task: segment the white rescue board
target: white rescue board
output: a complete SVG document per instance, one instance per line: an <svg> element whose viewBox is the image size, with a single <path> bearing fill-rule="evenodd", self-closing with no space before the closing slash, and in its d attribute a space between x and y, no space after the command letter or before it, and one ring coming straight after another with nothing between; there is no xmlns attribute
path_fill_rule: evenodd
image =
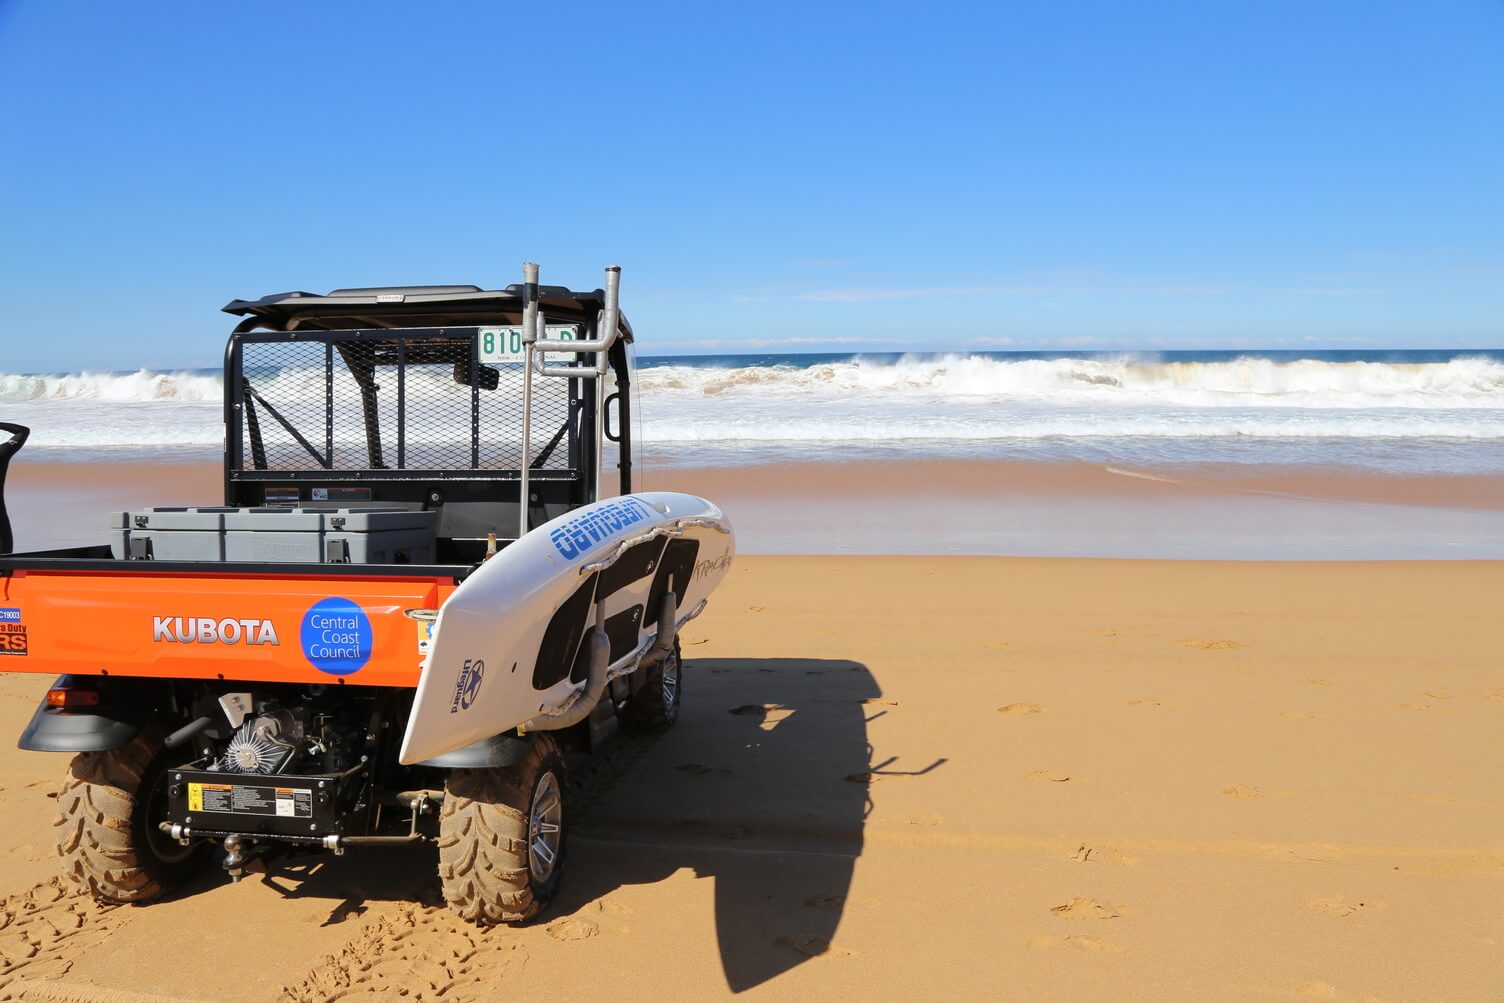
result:
<svg viewBox="0 0 1504 1003"><path fill-rule="evenodd" d="M697 496L663 491L620 496L583 506L530 531L482 565L451 594L434 625L400 755L402 764L423 762L512 729L565 703L586 684L581 640L596 621L596 604L602 601L613 669L628 671L656 638L661 596L675 593L679 624L695 616L731 566L736 546L730 523L717 506Z"/></svg>

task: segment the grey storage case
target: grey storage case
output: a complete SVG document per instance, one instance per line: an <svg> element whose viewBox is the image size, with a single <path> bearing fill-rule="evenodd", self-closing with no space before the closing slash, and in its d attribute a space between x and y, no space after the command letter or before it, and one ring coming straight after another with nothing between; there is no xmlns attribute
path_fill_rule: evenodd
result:
<svg viewBox="0 0 1504 1003"><path fill-rule="evenodd" d="M111 547L116 559L274 563L432 564L435 558L438 513L387 507L281 506L250 508L216 507L180 508L159 507L111 514Z"/></svg>
<svg viewBox="0 0 1504 1003"><path fill-rule="evenodd" d="M150 507L139 512L111 513L112 553L119 546L121 552L114 553L119 558L177 561L221 561L225 559L223 526L224 514L238 510L225 507ZM124 534L117 529L123 525Z"/></svg>
<svg viewBox="0 0 1504 1003"><path fill-rule="evenodd" d="M225 517L225 559L232 561L306 563L433 564L438 513L386 508L306 506L297 508L271 507L241 509Z"/></svg>

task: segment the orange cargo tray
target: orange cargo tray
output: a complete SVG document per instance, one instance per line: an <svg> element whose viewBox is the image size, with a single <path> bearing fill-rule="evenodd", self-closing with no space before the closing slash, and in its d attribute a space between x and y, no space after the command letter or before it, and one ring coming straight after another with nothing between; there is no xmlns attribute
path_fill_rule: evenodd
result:
<svg viewBox="0 0 1504 1003"><path fill-rule="evenodd" d="M418 680L428 625L403 614L412 609L438 609L456 587L454 578L340 575L316 576L20 570L0 580L0 671L414 687Z"/></svg>

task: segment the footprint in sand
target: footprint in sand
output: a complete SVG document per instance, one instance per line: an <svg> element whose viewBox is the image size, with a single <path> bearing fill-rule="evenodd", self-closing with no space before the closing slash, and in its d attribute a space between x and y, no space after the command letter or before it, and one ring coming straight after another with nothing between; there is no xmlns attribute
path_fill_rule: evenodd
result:
<svg viewBox="0 0 1504 1003"><path fill-rule="evenodd" d="M1039 705L1028 703L1014 703L1003 706L997 708L998 712L1009 715L1034 715L1043 713L1045 709Z"/></svg>
<svg viewBox="0 0 1504 1003"><path fill-rule="evenodd" d="M596 910L604 914L621 918L629 917L634 915L634 910L626 904L608 899L601 899L596 901Z"/></svg>
<svg viewBox="0 0 1504 1003"><path fill-rule="evenodd" d="M1128 701L1131 706L1148 708L1151 707L1158 707L1163 706L1161 702L1155 699L1147 698L1140 698Z"/></svg>
<svg viewBox="0 0 1504 1003"><path fill-rule="evenodd" d="M1242 800L1256 800L1265 798L1263 790L1259 787L1239 784L1223 789L1222 794Z"/></svg>
<svg viewBox="0 0 1504 1003"><path fill-rule="evenodd" d="M809 936L781 936L775 939L774 943L808 957L851 957L855 952L834 945L825 938Z"/></svg>
<svg viewBox="0 0 1504 1003"><path fill-rule="evenodd" d="M746 611L750 613L759 613L764 611L765 607L757 605L753 605L748 607Z"/></svg>
<svg viewBox="0 0 1504 1003"><path fill-rule="evenodd" d="M1335 844L1312 842L1303 842L1289 848L1286 852L1289 856L1302 861L1324 863L1341 859L1344 855L1343 849Z"/></svg>
<svg viewBox="0 0 1504 1003"><path fill-rule="evenodd" d="M1075 862L1088 863L1104 862L1122 865L1133 865L1139 862L1136 858L1123 853L1115 847L1109 846L1090 846L1082 843L1071 857Z"/></svg>
<svg viewBox="0 0 1504 1003"><path fill-rule="evenodd" d="M1313 911L1336 917L1345 917L1354 915L1369 907L1365 902L1349 902L1341 895L1334 895L1329 897L1311 900L1306 903L1307 908Z"/></svg>
<svg viewBox="0 0 1504 1003"><path fill-rule="evenodd" d="M1229 639L1182 639L1174 642L1178 645L1194 649L1210 651L1217 650L1231 650L1249 647L1248 643Z"/></svg>
<svg viewBox="0 0 1504 1003"><path fill-rule="evenodd" d="M870 698L860 701L865 705L879 705L892 707L896 707L900 706L900 702L896 700L889 700L877 698Z"/></svg>
<svg viewBox="0 0 1504 1003"><path fill-rule="evenodd" d="M1487 695L1488 699L1499 701L1504 701L1504 688L1491 690Z"/></svg>
<svg viewBox="0 0 1504 1003"><path fill-rule="evenodd" d="M1070 775L1059 771L1049 770L1036 770L1027 774L1028 779L1040 781L1046 781L1054 783L1064 783L1069 782L1073 779Z"/></svg>
<svg viewBox="0 0 1504 1003"><path fill-rule="evenodd" d="M1423 703L1408 703L1400 705L1399 709L1408 711L1427 712L1446 713L1450 711L1450 708L1442 708Z"/></svg>
<svg viewBox="0 0 1504 1003"><path fill-rule="evenodd" d="M936 826L944 823L944 816L937 813L924 813L908 816L906 820L909 825L930 826Z"/></svg>
<svg viewBox="0 0 1504 1003"><path fill-rule="evenodd" d="M1452 695L1449 691L1438 689L1436 690L1429 690L1424 693L1426 697L1434 699L1450 699Z"/></svg>
<svg viewBox="0 0 1504 1003"><path fill-rule="evenodd" d="M1088 633L1098 637L1111 638L1118 636L1118 631L1113 629L1112 628L1095 628L1088 630Z"/></svg>
<svg viewBox="0 0 1504 1003"><path fill-rule="evenodd" d="M1312 981L1301 984L1297 989L1297 994L1303 999L1317 1001L1336 1000L1339 994L1336 988L1324 982L1316 981Z"/></svg>
<svg viewBox="0 0 1504 1003"><path fill-rule="evenodd" d="M1324 678L1313 678L1307 681L1313 685L1322 686L1331 686L1331 681Z"/></svg>
<svg viewBox="0 0 1504 1003"><path fill-rule="evenodd" d="M681 636L680 640L682 646L693 646L702 645L708 642L709 638L689 637L685 637Z"/></svg>
<svg viewBox="0 0 1504 1003"><path fill-rule="evenodd" d="M562 941L580 941L596 936L599 931L598 925L593 921L579 917L565 917L553 921L545 926L545 930L552 938Z"/></svg>
<svg viewBox="0 0 1504 1003"><path fill-rule="evenodd" d="M1088 934L1072 934L1065 936L1037 936L1027 942L1028 947L1035 950L1053 950L1070 949L1104 953L1122 953L1124 949L1121 946Z"/></svg>
<svg viewBox="0 0 1504 1003"><path fill-rule="evenodd" d="M1124 906L1104 903L1085 897L1074 897L1066 903L1050 908L1052 913L1062 918L1073 920L1107 920L1120 918L1128 912Z"/></svg>

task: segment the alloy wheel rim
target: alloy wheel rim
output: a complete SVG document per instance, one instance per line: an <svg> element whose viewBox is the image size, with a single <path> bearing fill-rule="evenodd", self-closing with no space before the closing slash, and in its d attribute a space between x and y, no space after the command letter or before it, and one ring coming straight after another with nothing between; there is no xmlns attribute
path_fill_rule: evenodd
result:
<svg viewBox="0 0 1504 1003"><path fill-rule="evenodd" d="M529 867L535 882L546 882L556 868L562 843L562 794L555 774L551 770L542 776L536 787L529 816L528 853Z"/></svg>

